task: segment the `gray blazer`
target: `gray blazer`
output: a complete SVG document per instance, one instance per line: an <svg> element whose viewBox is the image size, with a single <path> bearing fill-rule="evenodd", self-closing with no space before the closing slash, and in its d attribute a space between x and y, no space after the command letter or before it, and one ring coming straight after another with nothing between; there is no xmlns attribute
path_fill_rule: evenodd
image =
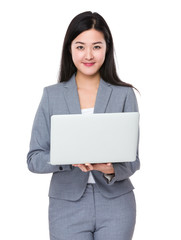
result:
<svg viewBox="0 0 181 240"><path fill-rule="evenodd" d="M35 173L53 173L49 190L49 196L54 198L65 199L74 201L79 199L84 193L88 179L89 172L82 172L78 167L74 167L71 165L54 166L49 164L50 158L50 119L52 115L61 114L81 114L81 111L76 81L75 80L75 76L74 74L68 82L63 82L44 88L43 95L34 120L30 144L30 149L27 155L27 162L29 170ZM134 112L138 111L137 101L133 89L129 87L116 86L108 83L101 78L97 94L96 101L94 108L94 113ZM140 168L140 163L137 150L137 156L134 162L128 163L113 163L115 171L115 176L110 182L105 178L103 173L99 171L93 170L92 174L99 189L104 197L111 198L124 194L130 191L134 188L129 178L134 172Z"/></svg>

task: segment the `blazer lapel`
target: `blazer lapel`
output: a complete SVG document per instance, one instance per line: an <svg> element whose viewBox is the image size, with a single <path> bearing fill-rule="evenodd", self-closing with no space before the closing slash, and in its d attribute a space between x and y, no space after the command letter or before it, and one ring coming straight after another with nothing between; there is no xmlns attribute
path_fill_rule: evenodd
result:
<svg viewBox="0 0 181 240"><path fill-rule="evenodd" d="M64 90L65 88L64 94L65 100L67 104L70 114L81 114L81 111L79 98L76 81L75 79L75 75L73 75L69 81L65 82L63 82L64 84ZM94 113L102 113L106 112L106 108L110 98L112 90L111 84L110 84L106 82L102 79L100 79L100 82L96 98L96 100L94 108Z"/></svg>
<svg viewBox="0 0 181 240"><path fill-rule="evenodd" d="M79 99L78 93L77 86L75 79L75 75L73 75L70 79L70 80L66 82L62 82L64 83L64 94L65 100L67 104L70 114L81 114L80 104Z"/></svg>
<svg viewBox="0 0 181 240"><path fill-rule="evenodd" d="M96 98L96 100L94 108L94 113L102 113L106 112L106 110L112 91L112 89L111 84L110 84L106 82L102 79L100 79L100 82Z"/></svg>

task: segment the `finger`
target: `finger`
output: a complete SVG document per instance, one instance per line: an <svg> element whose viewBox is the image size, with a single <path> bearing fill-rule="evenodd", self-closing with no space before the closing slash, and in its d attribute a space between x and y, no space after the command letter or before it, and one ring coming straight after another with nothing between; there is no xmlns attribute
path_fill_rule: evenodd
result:
<svg viewBox="0 0 181 240"><path fill-rule="evenodd" d="M87 172L88 170L84 164L79 164L79 167L82 171Z"/></svg>
<svg viewBox="0 0 181 240"><path fill-rule="evenodd" d="M81 171L85 171L82 166L78 166Z"/></svg>
<svg viewBox="0 0 181 240"><path fill-rule="evenodd" d="M85 163L85 165L89 170L93 170L93 166L89 163Z"/></svg>
<svg viewBox="0 0 181 240"><path fill-rule="evenodd" d="M97 163L96 164L92 164L92 168L94 168L91 170L100 170L102 168L103 164Z"/></svg>
<svg viewBox="0 0 181 240"><path fill-rule="evenodd" d="M107 166L112 166L112 163L107 163Z"/></svg>

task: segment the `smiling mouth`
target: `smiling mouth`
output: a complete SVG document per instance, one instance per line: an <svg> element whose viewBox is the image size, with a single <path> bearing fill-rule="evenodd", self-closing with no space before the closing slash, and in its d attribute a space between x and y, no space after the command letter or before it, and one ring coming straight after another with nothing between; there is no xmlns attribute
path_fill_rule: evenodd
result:
<svg viewBox="0 0 181 240"><path fill-rule="evenodd" d="M96 63L94 62L92 63L83 63L85 66L90 67L94 65Z"/></svg>

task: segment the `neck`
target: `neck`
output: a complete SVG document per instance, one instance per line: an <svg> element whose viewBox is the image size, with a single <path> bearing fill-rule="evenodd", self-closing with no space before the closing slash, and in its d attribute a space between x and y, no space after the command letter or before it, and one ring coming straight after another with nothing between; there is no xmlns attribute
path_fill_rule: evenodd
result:
<svg viewBox="0 0 181 240"><path fill-rule="evenodd" d="M89 76L85 75L87 76L80 74L82 73L77 72L76 76L75 80L76 79L77 86L78 88L91 89L96 89L94 88L98 89L100 80L100 74L96 74L95 76Z"/></svg>

